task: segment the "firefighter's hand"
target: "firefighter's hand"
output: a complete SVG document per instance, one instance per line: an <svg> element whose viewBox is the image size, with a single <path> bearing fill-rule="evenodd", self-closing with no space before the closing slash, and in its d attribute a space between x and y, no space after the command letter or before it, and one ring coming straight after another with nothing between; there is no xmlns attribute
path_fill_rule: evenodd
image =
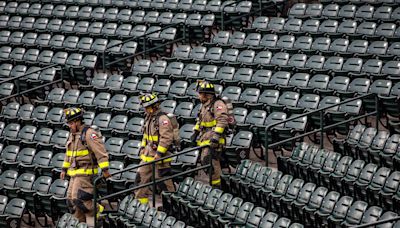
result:
<svg viewBox="0 0 400 228"><path fill-rule="evenodd" d="M65 179L66 172L63 170L60 175L60 179L63 180Z"/></svg>
<svg viewBox="0 0 400 228"><path fill-rule="evenodd" d="M210 140L211 144L211 147L215 148L218 147L220 138L221 138L221 135L217 133L214 133L211 138Z"/></svg>
<svg viewBox="0 0 400 228"><path fill-rule="evenodd" d="M157 152L154 156L154 160L160 159L161 157Z"/></svg>
<svg viewBox="0 0 400 228"><path fill-rule="evenodd" d="M111 174L110 174L108 169L104 169L106 170L103 170L103 176L105 179L109 179L111 176Z"/></svg>
<svg viewBox="0 0 400 228"><path fill-rule="evenodd" d="M195 130L192 136L191 137L191 142L196 143L197 138L199 134L199 131Z"/></svg>

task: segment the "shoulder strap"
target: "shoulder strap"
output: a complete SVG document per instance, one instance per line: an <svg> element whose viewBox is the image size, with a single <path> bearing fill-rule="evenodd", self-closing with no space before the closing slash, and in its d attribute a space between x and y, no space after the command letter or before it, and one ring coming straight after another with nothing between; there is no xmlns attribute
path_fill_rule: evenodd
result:
<svg viewBox="0 0 400 228"><path fill-rule="evenodd" d="M86 138L86 134L87 130L91 127L89 126L85 126L82 131L80 138L80 139L85 146L86 146L86 140L87 142Z"/></svg>

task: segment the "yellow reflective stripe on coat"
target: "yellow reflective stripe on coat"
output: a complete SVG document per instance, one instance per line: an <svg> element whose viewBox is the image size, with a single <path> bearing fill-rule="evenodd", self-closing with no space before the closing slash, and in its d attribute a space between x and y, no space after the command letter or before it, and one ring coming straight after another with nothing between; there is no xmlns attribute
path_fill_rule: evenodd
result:
<svg viewBox="0 0 400 228"><path fill-rule="evenodd" d="M158 142L158 135L151 135L143 134L143 139L154 142Z"/></svg>
<svg viewBox="0 0 400 228"><path fill-rule="evenodd" d="M110 167L109 166L109 162L108 161L106 162L102 162L97 165L102 169Z"/></svg>
<svg viewBox="0 0 400 228"><path fill-rule="evenodd" d="M149 199L147 198L138 198L138 201L142 204L147 204L149 201Z"/></svg>
<svg viewBox="0 0 400 228"><path fill-rule="evenodd" d="M206 122L200 122L200 126L207 127L212 127L216 126L217 122L216 120L212 120L214 121Z"/></svg>
<svg viewBox="0 0 400 228"><path fill-rule="evenodd" d="M212 180L211 184L214 185L219 185L221 181L221 179L216 179L218 180Z"/></svg>
<svg viewBox="0 0 400 228"><path fill-rule="evenodd" d="M161 153L166 153L167 152L167 148L159 145L158 144L157 151Z"/></svg>
<svg viewBox="0 0 400 228"><path fill-rule="evenodd" d="M88 150L83 150L77 151L67 150L66 155L66 156L73 157L86 156L90 153L89 152Z"/></svg>
<svg viewBox="0 0 400 228"><path fill-rule="evenodd" d="M72 164L68 162L63 162L62 167L63 168L69 168L71 165Z"/></svg>
<svg viewBox="0 0 400 228"><path fill-rule="evenodd" d="M215 127L214 131L217 133L222 134L224 132L224 128L220 127Z"/></svg>
<svg viewBox="0 0 400 228"><path fill-rule="evenodd" d="M147 145L147 142L144 138L141 142L141 146L144 147Z"/></svg>
<svg viewBox="0 0 400 228"><path fill-rule="evenodd" d="M194 126L194 130L200 130L200 125L198 123Z"/></svg>
<svg viewBox="0 0 400 228"><path fill-rule="evenodd" d="M211 141L209 140L205 140L203 141L197 141L197 146L203 146L210 145ZM225 138L220 138L219 140L219 144L225 144Z"/></svg>
<svg viewBox="0 0 400 228"><path fill-rule="evenodd" d="M144 162L149 162L154 161L154 157L144 155L143 153L142 155L140 155L141 160ZM172 161L172 158L168 158L168 159L163 160L164 162L168 162ZM161 161L159 162L157 163L161 163Z"/></svg>
<svg viewBox="0 0 400 228"><path fill-rule="evenodd" d="M81 168L83 169L70 169L67 171L67 175L69 176L82 175L89 175L96 174L98 173L98 169L97 168L89 169L85 169Z"/></svg>

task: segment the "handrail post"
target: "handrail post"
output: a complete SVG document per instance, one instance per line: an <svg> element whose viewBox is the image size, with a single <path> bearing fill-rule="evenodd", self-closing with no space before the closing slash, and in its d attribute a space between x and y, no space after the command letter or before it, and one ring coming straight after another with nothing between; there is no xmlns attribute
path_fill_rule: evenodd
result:
<svg viewBox="0 0 400 228"><path fill-rule="evenodd" d="M375 96L375 109L377 113L376 116L376 128L379 132L379 125L380 115L379 102L379 98L377 94Z"/></svg>
<svg viewBox="0 0 400 228"><path fill-rule="evenodd" d="M153 181L152 186L152 206L155 207L156 203L156 174L155 176L156 168L156 163L152 163L152 183Z"/></svg>
<svg viewBox="0 0 400 228"><path fill-rule="evenodd" d="M146 45L147 35L146 33L143 39L143 46L144 56L146 59Z"/></svg>
<svg viewBox="0 0 400 228"><path fill-rule="evenodd" d="M320 149L323 149L324 147L324 120L323 122L324 118L324 112L322 109L320 112Z"/></svg>
<svg viewBox="0 0 400 228"><path fill-rule="evenodd" d="M209 172L209 183L212 187L212 178L213 170L212 161L214 154L214 149L210 147L207 148L209 148L210 156L209 163L210 165L209 170L208 174Z"/></svg>
<svg viewBox="0 0 400 228"><path fill-rule="evenodd" d="M105 53L106 49L104 49L102 53L102 64L103 74L105 71Z"/></svg>
<svg viewBox="0 0 400 228"><path fill-rule="evenodd" d="M97 217L96 219L97 211L97 197L98 199L97 192L97 188L96 186L99 179L99 177L96 177L93 181L93 211L95 219L94 220L94 227L97 228Z"/></svg>
<svg viewBox="0 0 400 228"><path fill-rule="evenodd" d="M268 166L269 160L269 156L268 154L269 150L268 152L269 148L268 149L269 145L269 141L268 143L269 137L268 135L269 127L268 125L265 130L265 155L264 153L265 161L265 165Z"/></svg>

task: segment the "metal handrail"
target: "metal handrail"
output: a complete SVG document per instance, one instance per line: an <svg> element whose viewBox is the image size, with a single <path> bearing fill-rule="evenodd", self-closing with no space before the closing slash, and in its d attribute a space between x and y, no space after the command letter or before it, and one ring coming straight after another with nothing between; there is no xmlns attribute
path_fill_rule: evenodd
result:
<svg viewBox="0 0 400 228"><path fill-rule="evenodd" d="M268 151L270 147L279 145L286 142L312 134L319 132L323 133L323 131L338 125L360 119L360 116L351 120L352 121L348 120L324 127L324 123L323 119L324 111L341 105L347 103L358 100L368 97L375 96L375 101L376 111L363 115L361 117L366 117L372 115L377 114L376 122L376 126L379 127L379 115L378 100L378 96L375 94L369 93L371 94L367 94L345 100L333 105L325 106L327 107L316 109L316 110L297 115L281 121L270 124L265 128L265 143L264 141L265 151L264 157L267 166L269 162ZM302 117L310 115L315 113L320 113L320 128L313 131L309 132L278 142L269 145L268 140L268 132L271 128ZM321 133L320 145L323 146L323 136Z"/></svg>
<svg viewBox="0 0 400 228"><path fill-rule="evenodd" d="M97 193L97 189L98 188L94 187L93 193L94 205L93 204L94 210L94 214L97 214L97 202L106 199L112 198L125 193L131 192L137 189L147 187L152 185L153 195L152 202L154 208L156 199L155 195L156 189L156 185L161 182L177 177L185 175L191 172L194 172L199 170L208 168L210 186L212 179L211 180L212 172L212 159L210 159L210 163L208 165L204 165L190 170L163 178L156 180L155 177L155 167L158 162L162 162L163 160L179 156L193 151L203 149L201 148L209 147L209 145L205 145L203 146L199 146L187 149L184 150L149 162L139 164L113 173L111 176L115 176L124 172L139 168L144 166L151 165L152 167L152 182L147 183L142 185L123 190L119 192L113 193L98 199ZM97 185L98 182L104 177L99 176L93 180L93 186ZM94 227L96 227L97 219L95 219ZM209 151L212 153L212 150Z"/></svg>
<svg viewBox="0 0 400 228"><path fill-rule="evenodd" d="M27 76L47 69L52 68L59 66L59 64L54 64L47 66L32 72L21 75L11 78L10 78L0 81L0 84L9 82L10 81L16 81L16 93L10 95L6 97L0 98L0 102L5 101L18 96L18 100L20 101L20 96L24 94L48 86L64 81L64 77L62 68L56 69L61 71L60 79L55 80L44 84L39 85L39 86L22 91L20 91L20 87L19 80L17 79L23 78Z"/></svg>
<svg viewBox="0 0 400 228"><path fill-rule="evenodd" d="M184 23L182 22L180 23L170 24L152 32L143 34L143 35L130 38L125 40L120 43L115 44L107 47L103 50L102 54L103 58L103 72L105 69L105 55L106 51L112 48L117 46L122 45L128 42L138 40L138 39L147 37L149 35L160 32L169 28L174 27L178 25L184 25Z"/></svg>
<svg viewBox="0 0 400 228"><path fill-rule="evenodd" d="M349 227L354 228L359 228L372 227L376 227L374 226L386 223L398 221L400 220L400 216L398 216L396 217L383 220L378 220L378 221L366 224L351 226Z"/></svg>

